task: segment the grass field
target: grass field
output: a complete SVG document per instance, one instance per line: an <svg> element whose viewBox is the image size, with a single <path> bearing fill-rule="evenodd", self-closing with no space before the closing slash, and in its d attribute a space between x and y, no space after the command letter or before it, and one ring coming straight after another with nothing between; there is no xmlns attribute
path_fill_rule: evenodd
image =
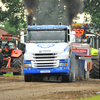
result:
<svg viewBox="0 0 100 100"><path fill-rule="evenodd" d="M94 96L87 98L75 99L78 100L100 100L100 95L95 95L97 96Z"/></svg>
<svg viewBox="0 0 100 100"><path fill-rule="evenodd" d="M22 76L24 75L19 75L7 74L3 74L3 76Z"/></svg>

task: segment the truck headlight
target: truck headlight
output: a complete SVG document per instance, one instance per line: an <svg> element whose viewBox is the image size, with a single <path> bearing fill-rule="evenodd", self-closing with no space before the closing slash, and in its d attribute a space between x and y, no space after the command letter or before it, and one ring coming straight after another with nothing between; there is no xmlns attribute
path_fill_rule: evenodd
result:
<svg viewBox="0 0 100 100"><path fill-rule="evenodd" d="M59 63L59 66L67 66L67 63Z"/></svg>
<svg viewBox="0 0 100 100"><path fill-rule="evenodd" d="M24 64L24 67L31 67L33 65L29 64Z"/></svg>

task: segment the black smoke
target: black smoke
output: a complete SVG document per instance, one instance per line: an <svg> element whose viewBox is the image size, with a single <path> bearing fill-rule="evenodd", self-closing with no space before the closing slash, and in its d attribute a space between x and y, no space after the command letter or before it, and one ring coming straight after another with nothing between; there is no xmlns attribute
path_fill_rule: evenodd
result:
<svg viewBox="0 0 100 100"><path fill-rule="evenodd" d="M37 7L38 7L38 0L23 0L24 6L25 4L25 9L27 9L27 13L28 13L27 17L27 21L28 25L32 25L33 18L34 12L35 12Z"/></svg>
<svg viewBox="0 0 100 100"><path fill-rule="evenodd" d="M59 8L58 3L59 5L59 1L57 0L41 0L39 3L39 8L36 14L35 15L36 19L36 23L39 25L57 25L58 23Z"/></svg>
<svg viewBox="0 0 100 100"><path fill-rule="evenodd" d="M82 5L83 7L82 2L81 0L62 0L66 6L67 12L68 21L69 25L71 25L74 17L76 17L78 13L82 13Z"/></svg>
<svg viewBox="0 0 100 100"><path fill-rule="evenodd" d="M53 24L51 23L55 24L58 23L58 14L59 12L58 7L58 3L60 1L55 0L40 0L42 1L36 0L23 0L24 6L25 4L25 10L26 8L28 13L27 17L27 21L28 25L32 25L33 17L37 8L39 10L40 8L41 12L38 12L38 16L35 15L37 19L41 19L36 21L38 22L39 20L39 23L44 24ZM66 11L67 9L66 14L65 20L64 18L62 19L66 21L63 22L67 22L65 23L71 25L74 17L76 17L78 13L82 13L82 5L83 7L82 2L82 0L59 0L62 2L63 2L64 5L66 5ZM39 9L38 8L39 6Z"/></svg>

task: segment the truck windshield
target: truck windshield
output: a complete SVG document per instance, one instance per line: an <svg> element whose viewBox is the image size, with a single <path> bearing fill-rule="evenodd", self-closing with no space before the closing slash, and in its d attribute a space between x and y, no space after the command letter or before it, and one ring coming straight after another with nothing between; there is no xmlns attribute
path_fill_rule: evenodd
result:
<svg viewBox="0 0 100 100"><path fill-rule="evenodd" d="M27 42L38 43L59 43L67 41L66 38L67 38L66 35L67 34L66 31L28 31L28 33Z"/></svg>

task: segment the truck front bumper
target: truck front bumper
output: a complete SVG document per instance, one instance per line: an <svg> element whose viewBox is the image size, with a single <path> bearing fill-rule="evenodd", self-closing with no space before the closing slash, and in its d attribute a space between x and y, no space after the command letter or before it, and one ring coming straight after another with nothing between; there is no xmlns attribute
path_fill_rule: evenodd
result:
<svg viewBox="0 0 100 100"><path fill-rule="evenodd" d="M69 73L69 67L67 66L58 66L60 67L52 68L36 68L28 67L24 67L24 74L27 73L28 75L28 73L32 74L39 73Z"/></svg>
<svg viewBox="0 0 100 100"><path fill-rule="evenodd" d="M61 65L57 67L51 68L33 68L32 66L28 67L26 65L26 68L23 64L24 68L23 66L24 74L33 74L46 73L57 73L64 74L62 73L67 74L69 74L70 64L70 58L66 60L60 60L59 63L62 63L62 67ZM31 61L24 61L24 64L31 64ZM63 66L65 62L66 63L68 64L65 66Z"/></svg>

